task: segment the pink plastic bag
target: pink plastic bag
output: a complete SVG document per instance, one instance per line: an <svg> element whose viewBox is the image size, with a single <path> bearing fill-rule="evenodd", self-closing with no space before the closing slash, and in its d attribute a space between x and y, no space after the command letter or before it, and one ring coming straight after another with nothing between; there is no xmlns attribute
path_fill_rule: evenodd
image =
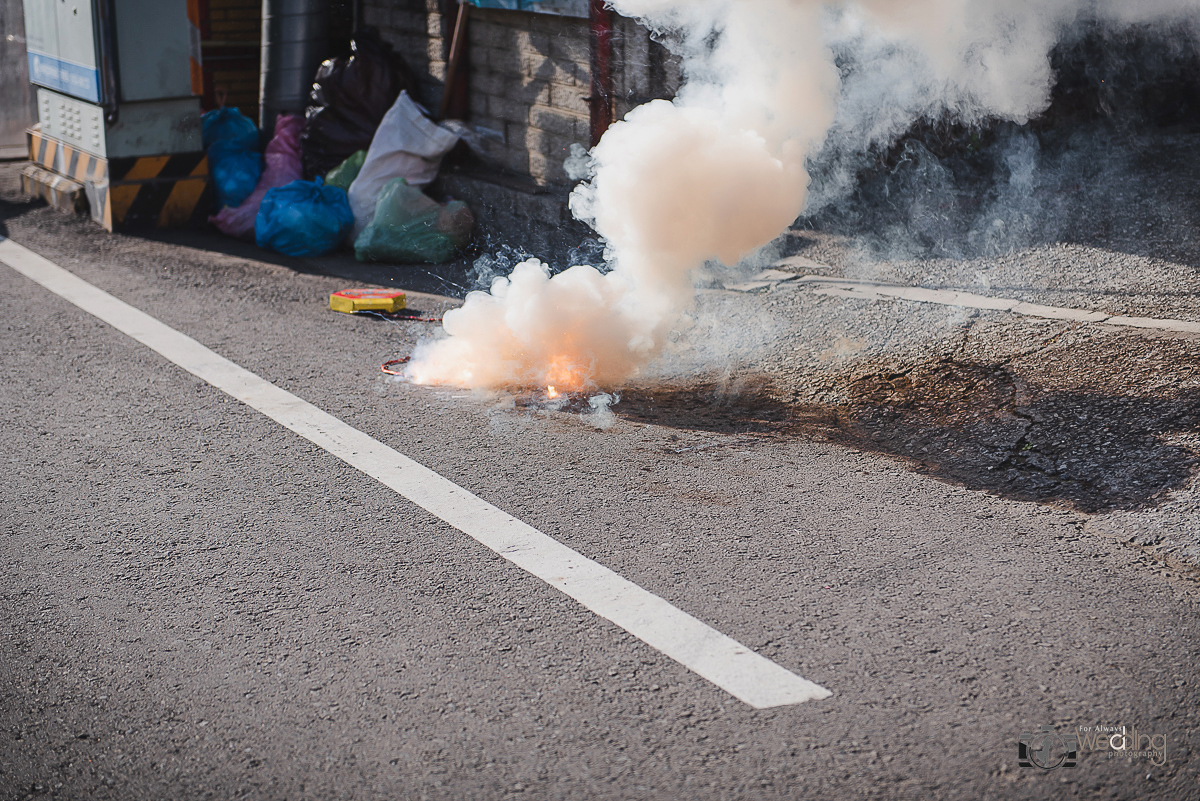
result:
<svg viewBox="0 0 1200 801"><path fill-rule="evenodd" d="M269 189L285 185L302 178L300 135L304 120L300 116L280 114L277 120L274 135L265 151L265 168L256 187L243 203L234 208L227 207L208 219L220 230L227 235L254 240L256 218L262 200Z"/></svg>

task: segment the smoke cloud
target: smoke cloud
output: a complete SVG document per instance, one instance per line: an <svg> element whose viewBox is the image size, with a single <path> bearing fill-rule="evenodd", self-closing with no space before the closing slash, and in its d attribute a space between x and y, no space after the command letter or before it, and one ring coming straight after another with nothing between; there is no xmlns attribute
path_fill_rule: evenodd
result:
<svg viewBox="0 0 1200 801"><path fill-rule="evenodd" d="M813 160L833 162L895 140L918 120L952 116L969 124L993 118L1024 123L1047 107L1054 81L1049 53L1065 30L1085 19L1127 24L1188 19L1200 8L1200 0L859 0L612 0L614 9L664 33L683 60L686 82L673 102L657 100L635 109L611 127L587 159L573 154L571 171L591 176L571 194L571 212L594 228L606 241L605 271L581 264L554 276L538 260L527 260L444 316L445 337L418 347L406 375L415 382L480 388L551 387L555 393L617 388L644 373L693 306L693 273L710 260L732 266L778 236L806 209ZM853 171L832 169L824 177L823 198L846 193ZM1014 183L1024 179L1014 166Z"/></svg>

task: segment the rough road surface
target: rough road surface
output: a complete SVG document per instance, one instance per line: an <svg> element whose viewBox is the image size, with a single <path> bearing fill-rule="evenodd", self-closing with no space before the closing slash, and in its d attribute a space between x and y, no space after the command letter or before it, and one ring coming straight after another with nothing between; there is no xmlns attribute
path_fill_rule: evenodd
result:
<svg viewBox="0 0 1200 801"><path fill-rule="evenodd" d="M281 260L204 234L158 239L118 236L15 197L6 166L0 233L361 430L833 694L826 699L756 711L344 463L6 267L0 267L4 479L0 483L0 799L946 798L1200 798L1199 587L1187 538L1195 525L1200 340L925 304L830 297L787 282L747 292L708 291L662 380L627 390L606 422L578 398L550 405L538 393L492 396L410 386L379 374L381 361L407 352L435 327L334 314L326 299L352 276L433 290L426 275L405 267L353 274L347 263ZM1115 284L1104 298L1056 290L1048 261L1136 284L1143 266L1169 272L1180 292L1195 292L1194 267L1092 245L1052 244L985 265L994 293L1026 300L1196 320L1195 306ZM865 270L838 237L799 232L793 247L830 274L981 291L978 264L895 262ZM1076 767L1019 767L1018 740L1044 724L1081 738ZM1163 738L1165 754L1130 757L1097 748L1096 726ZM436 314L454 301L414 293L409 305Z"/></svg>

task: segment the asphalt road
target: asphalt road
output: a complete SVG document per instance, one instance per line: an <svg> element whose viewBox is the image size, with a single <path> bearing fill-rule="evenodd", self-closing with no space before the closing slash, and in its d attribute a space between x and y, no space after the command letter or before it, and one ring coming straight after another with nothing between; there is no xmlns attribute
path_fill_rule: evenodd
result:
<svg viewBox="0 0 1200 801"><path fill-rule="evenodd" d="M1188 490L1195 471L1183 455L1141 495L1133 481L1035 483L1009 459L1005 481L986 479L1011 449L1048 451L1057 434L986 435L955 417L879 416L879 410L952 394L960 412L1013 392L965 370L933 371L948 352L954 364L1011 363L1010 380L1038 395L1051 379L1079 383L1081 367L1046 357L1065 334L1052 327L1017 328L1005 318L792 293L707 295L704 302L749 335L728 346L723 369L696 378L682 362L667 382L628 392L607 429L572 406L553 410L529 396L491 396L410 386L379 374L380 361L407 353L430 324L394 324L329 312L326 297L348 279L203 237L165 241L109 234L46 208L5 202L0 232L415 460L833 694L828 699L756 711L342 462L4 266L0 266L3 437L0 526L0 798L143 799L505 798L1200 798L1198 573L1101 532L1097 522L1156 510ZM1131 352L1164 370L1190 370L1195 340L1071 329L1072 352ZM1044 724L1085 737L1076 766L1047 771L1017 765L1020 735ZM1164 738L1165 755L1114 758L1082 730L1102 725ZM911 384L863 385L860 380L907 359ZM973 458L927 459L960 436ZM359 276L431 289L410 271ZM439 313L450 299L414 294L410 306ZM1192 418L1172 412L1180 436L1194 434ZM1102 422L1131 412L1098 404ZM1164 451L1150 449L1138 464L1157 465ZM785 344L751 360L762 340ZM1135 374L1119 397L1144 391Z"/></svg>

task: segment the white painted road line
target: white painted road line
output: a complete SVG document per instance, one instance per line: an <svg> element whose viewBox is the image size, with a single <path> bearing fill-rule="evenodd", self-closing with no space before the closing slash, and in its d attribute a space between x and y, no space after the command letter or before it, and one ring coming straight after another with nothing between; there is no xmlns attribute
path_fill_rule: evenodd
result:
<svg viewBox="0 0 1200 801"><path fill-rule="evenodd" d="M769 708L829 697L831 692L792 673L667 602L510 515L364 433L230 361L192 339L12 241L0 237L0 261L154 351L180 367L267 416L378 481L520 567L752 707Z"/></svg>
<svg viewBox="0 0 1200 801"><path fill-rule="evenodd" d="M877 300L892 298L970 308L1005 311L1039 318L1123 326L1144 329L1200 334L1200 322L1112 315L1104 312L1032 304L1009 298L996 298L955 290L936 290L917 287L877 284L870 282L809 275L793 279L800 283L817 285L815 292L822 295Z"/></svg>

